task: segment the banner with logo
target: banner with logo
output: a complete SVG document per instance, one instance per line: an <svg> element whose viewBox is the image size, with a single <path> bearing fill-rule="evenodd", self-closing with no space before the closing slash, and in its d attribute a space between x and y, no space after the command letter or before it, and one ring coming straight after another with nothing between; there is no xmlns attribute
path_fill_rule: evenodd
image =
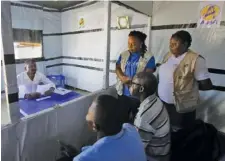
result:
<svg viewBox="0 0 225 161"><path fill-rule="evenodd" d="M200 2L199 12L198 12L199 14L198 27L205 28L203 27L210 28L219 27L221 22L222 12L224 2L222 1L210 1L212 2L202 1L204 2Z"/></svg>

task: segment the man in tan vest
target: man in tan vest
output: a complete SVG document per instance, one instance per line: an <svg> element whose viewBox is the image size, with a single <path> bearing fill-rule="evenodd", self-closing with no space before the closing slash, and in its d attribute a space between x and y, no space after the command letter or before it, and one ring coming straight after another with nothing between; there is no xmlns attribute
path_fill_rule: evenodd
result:
<svg viewBox="0 0 225 161"><path fill-rule="evenodd" d="M121 53L116 65L117 82L116 87L118 95L119 101L123 104L124 108L128 107L133 113L134 116L137 111L138 106L139 108L139 101L131 96L129 89L129 85L132 79L137 73L145 71L150 72L154 72L155 70L155 61L154 57L151 53L147 51L147 47L145 44L146 34L143 33L139 31L132 31L129 33L128 42L128 50Z"/></svg>
<svg viewBox="0 0 225 161"><path fill-rule="evenodd" d="M172 126L172 127L177 128L181 128L190 126L194 122L196 115L196 108L199 103L199 90L210 90L213 88L206 65L205 60L202 56L196 53L189 49L191 45L192 39L190 34L186 31L179 31L172 35L170 42L170 52L164 57L163 64L159 68L159 79L158 94L160 98L165 104L169 114Z"/></svg>

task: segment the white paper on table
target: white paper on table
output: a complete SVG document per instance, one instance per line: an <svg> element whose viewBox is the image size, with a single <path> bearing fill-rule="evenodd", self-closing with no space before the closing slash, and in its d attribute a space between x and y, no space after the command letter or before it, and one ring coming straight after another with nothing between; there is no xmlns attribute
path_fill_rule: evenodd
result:
<svg viewBox="0 0 225 161"><path fill-rule="evenodd" d="M60 87L56 89L55 89L54 93L62 95L64 95L72 91L70 90L68 90Z"/></svg>
<svg viewBox="0 0 225 161"><path fill-rule="evenodd" d="M52 84L48 84L44 85L38 85L37 88L36 92L43 94L42 95L52 87Z"/></svg>

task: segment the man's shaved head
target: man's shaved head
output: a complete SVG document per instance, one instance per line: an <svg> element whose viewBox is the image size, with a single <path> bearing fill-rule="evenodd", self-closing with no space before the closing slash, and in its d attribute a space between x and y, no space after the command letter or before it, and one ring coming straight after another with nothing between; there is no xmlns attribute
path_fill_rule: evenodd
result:
<svg viewBox="0 0 225 161"><path fill-rule="evenodd" d="M141 85L142 83L143 87L144 85L145 91L147 91L151 94L155 93L157 89L158 82L154 74L153 74L149 72L141 72L136 75L136 80L137 78L140 82Z"/></svg>
<svg viewBox="0 0 225 161"><path fill-rule="evenodd" d="M35 60L31 59L29 59L25 61L25 71L32 75L34 75L36 73L37 69Z"/></svg>
<svg viewBox="0 0 225 161"><path fill-rule="evenodd" d="M87 121L92 124L97 131L99 131L103 132L107 135L113 135L117 133L121 130L122 126L121 109L118 101L115 97L108 95L100 95L95 99L90 107L87 115L86 118Z"/></svg>
<svg viewBox="0 0 225 161"><path fill-rule="evenodd" d="M25 61L25 65L29 65L30 64L36 63L34 59L29 59Z"/></svg>
<svg viewBox="0 0 225 161"><path fill-rule="evenodd" d="M146 93L144 94L150 95L154 94L156 92L158 83L156 78L153 73L147 72L142 72L138 73L133 79L132 82L132 86L130 88L131 94L135 96L140 96L141 93Z"/></svg>

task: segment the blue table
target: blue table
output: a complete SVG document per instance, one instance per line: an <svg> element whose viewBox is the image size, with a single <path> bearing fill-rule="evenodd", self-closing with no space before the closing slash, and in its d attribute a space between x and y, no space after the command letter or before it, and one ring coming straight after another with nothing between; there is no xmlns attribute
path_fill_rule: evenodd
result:
<svg viewBox="0 0 225 161"><path fill-rule="evenodd" d="M52 97L39 101L33 100L29 100L23 99L19 100L20 110L21 114L26 116L32 114L36 113L41 111L55 106L69 101L77 98L81 96L83 96L82 95L75 92L71 92L64 95L61 95L54 93L50 96Z"/></svg>

